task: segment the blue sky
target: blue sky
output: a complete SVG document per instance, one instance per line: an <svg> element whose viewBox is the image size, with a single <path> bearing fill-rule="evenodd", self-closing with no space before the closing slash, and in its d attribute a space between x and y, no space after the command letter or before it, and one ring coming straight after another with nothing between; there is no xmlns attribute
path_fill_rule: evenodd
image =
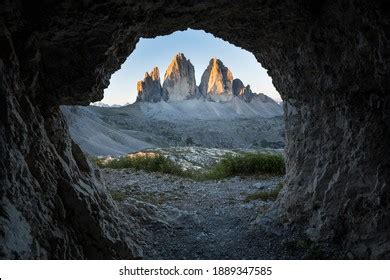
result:
<svg viewBox="0 0 390 280"><path fill-rule="evenodd" d="M153 39L149 39L141 38L132 54L127 59L120 69L112 75L109 86L104 92L104 99L101 101L108 104L118 104L133 103L136 98L136 85L137 81L142 80L146 71L150 71L155 66L159 67L161 79L163 79L165 71L174 55L179 52L184 53L187 58L191 61L195 68L196 81L199 86L201 76L212 57L217 57L232 71L234 78L240 78L245 85L249 84L254 92L260 92L266 94L276 100L280 101L280 96L272 84L272 80L268 75L265 69L258 63L253 54L245 50L235 46L204 31L187 29L189 30L175 32L169 35L163 36L159 36Z"/></svg>

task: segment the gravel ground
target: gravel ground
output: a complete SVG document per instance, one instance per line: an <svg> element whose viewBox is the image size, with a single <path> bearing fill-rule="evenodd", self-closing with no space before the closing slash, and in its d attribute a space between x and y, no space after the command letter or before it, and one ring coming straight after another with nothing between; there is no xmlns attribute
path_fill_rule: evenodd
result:
<svg viewBox="0 0 390 280"><path fill-rule="evenodd" d="M289 244L292 234L289 230L268 219L261 218L274 202L258 200L246 201L248 195L256 192L274 189L283 178L260 179L253 177L236 177L220 181L212 181L198 182L164 174L130 170L117 170L103 169L100 173L112 195L124 212L134 217L144 230L142 245L145 259L289 259L302 257L290 251Z"/></svg>

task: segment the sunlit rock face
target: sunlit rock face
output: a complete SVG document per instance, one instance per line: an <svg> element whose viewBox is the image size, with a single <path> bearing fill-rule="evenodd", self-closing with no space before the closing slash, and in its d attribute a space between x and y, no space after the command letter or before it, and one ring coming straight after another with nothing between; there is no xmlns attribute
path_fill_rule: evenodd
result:
<svg viewBox="0 0 390 280"><path fill-rule="evenodd" d="M210 61L208 66L204 72L201 78L201 82L199 86L199 89L203 96L212 101L228 101L233 98L232 85L233 80L233 76L230 70L217 58L210 59Z"/></svg>
<svg viewBox="0 0 390 280"><path fill-rule="evenodd" d="M160 76L158 67L154 67L150 73L145 72L145 75L144 80L138 82L137 85L137 101L156 102L157 102L161 101L162 95L162 90L160 80Z"/></svg>
<svg viewBox="0 0 390 280"><path fill-rule="evenodd" d="M190 61L181 53L178 53L172 60L165 73L163 86L162 93L164 100L169 101L181 101L189 99L194 98L196 94L197 87L195 79L195 72L194 67Z"/></svg>
<svg viewBox="0 0 390 280"><path fill-rule="evenodd" d="M322 240L339 246L351 258L390 258L390 153L389 40L389 17L385 1L351 0L320 1L230 1L226 0L208 1L82 1L15 1L0 1L0 41L0 210L0 258L136 258L136 227L129 217L122 217L85 157L71 140L59 105L84 105L101 100L110 78L131 53L140 37L153 37L188 28L202 29L251 52L267 70L284 101L286 128L286 151L287 171L284 188L277 201L281 222L304 226L311 240ZM207 92L208 80L202 88Z"/></svg>

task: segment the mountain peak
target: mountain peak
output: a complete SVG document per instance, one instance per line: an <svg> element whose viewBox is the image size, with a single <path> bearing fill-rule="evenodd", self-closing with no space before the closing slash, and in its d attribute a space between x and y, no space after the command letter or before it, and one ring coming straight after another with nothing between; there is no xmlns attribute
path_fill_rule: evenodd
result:
<svg viewBox="0 0 390 280"><path fill-rule="evenodd" d="M151 76L152 80L160 80L160 74L159 69L156 65L152 70L149 75Z"/></svg>
<svg viewBox="0 0 390 280"><path fill-rule="evenodd" d="M230 70L224 65L222 61L214 57L210 61L208 66L202 76L200 86L199 84L199 89L203 96L210 100L215 101L226 101L231 100L233 96L232 91L232 86L233 76Z"/></svg>
<svg viewBox="0 0 390 280"><path fill-rule="evenodd" d="M190 61L185 57L183 53L177 53L173 58L165 73L164 78L163 88L162 95L164 100L179 101L188 99L194 97L196 93L196 89L195 72L194 67Z"/></svg>
<svg viewBox="0 0 390 280"><path fill-rule="evenodd" d="M184 54L179 52L174 55L164 75L163 85L161 87L159 67L154 67L150 72L146 72L143 80L137 83L137 90L138 94L137 101L154 102L158 102L162 100L167 101L181 101L191 99L196 99L203 98L209 101L224 102L231 101L236 98L243 100L248 103L254 98L263 102L268 102L273 99L261 94L257 94L252 91L249 85L245 86L243 82L239 79L233 79L233 73L225 66L221 60L216 57L211 58L207 67L203 73L199 87L197 87L195 79L195 70L190 60L186 58Z"/></svg>
<svg viewBox="0 0 390 280"><path fill-rule="evenodd" d="M173 57L175 58L186 59L184 54L180 52L178 53Z"/></svg>
<svg viewBox="0 0 390 280"><path fill-rule="evenodd" d="M161 100L161 91L160 76L158 67L154 67L149 73L147 72L145 73L144 80L140 81L137 82L137 101L156 102L162 101Z"/></svg>

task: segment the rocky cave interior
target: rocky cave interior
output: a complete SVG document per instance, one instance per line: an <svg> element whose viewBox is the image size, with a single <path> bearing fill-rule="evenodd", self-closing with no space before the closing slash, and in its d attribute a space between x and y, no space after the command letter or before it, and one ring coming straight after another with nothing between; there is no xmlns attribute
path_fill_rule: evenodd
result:
<svg viewBox="0 0 390 280"><path fill-rule="evenodd" d="M201 29L252 52L260 63L266 68L283 100L286 126L286 147L287 171L284 188L273 210L284 224L301 224L311 240L337 244L350 258L385 258L390 256L389 161L390 126L389 69L389 12L382 1L347 0L329 1L193 1L71 1L19 1L1 2L0 101L1 106L0 135L1 196L0 205L0 257L7 259L83 259L137 258L141 255L134 232L137 226L126 220L99 181L99 177L78 146L71 139L64 119L59 109L59 105L85 105L102 99L110 77L131 53L140 37L153 37L188 28Z"/></svg>

